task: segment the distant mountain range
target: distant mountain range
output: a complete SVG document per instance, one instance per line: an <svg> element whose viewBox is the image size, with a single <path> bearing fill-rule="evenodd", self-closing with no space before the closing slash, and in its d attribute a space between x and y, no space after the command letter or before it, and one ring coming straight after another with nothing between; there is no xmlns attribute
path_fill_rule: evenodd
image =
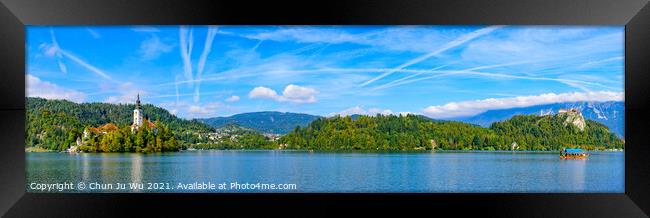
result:
<svg viewBox="0 0 650 218"><path fill-rule="evenodd" d="M215 128L219 128L231 124L236 124L240 126L256 130L263 133L285 134L293 130L297 126L305 127L311 122L321 117L307 114L280 112L266 111L261 112L244 113L226 117L219 117L200 119L200 121Z"/></svg>
<svg viewBox="0 0 650 218"><path fill-rule="evenodd" d="M225 134L237 132L239 133L248 132L257 132L256 130L249 128L241 126L238 124L233 123L229 123L216 128L215 131L216 133L220 133Z"/></svg>
<svg viewBox="0 0 650 218"><path fill-rule="evenodd" d="M516 115L528 115L535 114L540 115L557 114L560 109L568 109L575 108L582 112L585 119L595 121L606 125L609 129L620 137L624 137L624 123L625 117L624 102L620 101L611 101L607 102L581 102L559 103L526 107L487 111L480 114L468 117L453 118L450 120L460 121L480 125L486 127L490 126L494 122L506 120Z"/></svg>

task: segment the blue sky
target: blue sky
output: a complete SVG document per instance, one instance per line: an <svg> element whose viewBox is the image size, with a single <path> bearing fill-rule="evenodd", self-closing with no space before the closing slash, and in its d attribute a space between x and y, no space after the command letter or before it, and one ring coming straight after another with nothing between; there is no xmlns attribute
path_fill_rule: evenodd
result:
<svg viewBox="0 0 650 218"><path fill-rule="evenodd" d="M336 114L417 113L440 119L473 115L487 110L529 106L541 104L576 101L622 101L624 88L624 26L29 26L27 30L27 95L52 99L65 99L77 102L133 103L138 92L143 102L158 105L181 117L188 118L203 118L258 111L296 112L328 116Z"/></svg>

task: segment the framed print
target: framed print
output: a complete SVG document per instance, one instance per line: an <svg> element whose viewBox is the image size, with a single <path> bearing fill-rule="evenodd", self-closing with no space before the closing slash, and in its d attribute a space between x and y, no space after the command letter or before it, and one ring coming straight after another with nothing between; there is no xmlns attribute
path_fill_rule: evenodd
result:
<svg viewBox="0 0 650 218"><path fill-rule="evenodd" d="M647 164L643 161L648 152L645 135L647 96L648 7L645 1L514 2L510 1L424 1L371 3L362 1L322 2L316 9L304 3L192 2L143 1L133 2L57 1L3 1L2 68L2 141L6 148L2 153L3 212L8 216L114 216L127 215L106 208L155 208L166 204L176 215L193 205L221 205L220 209L259 208L282 211L294 206L316 210L324 205L343 208L353 205L363 208L394 206L468 212L465 205L494 216L647 216Z"/></svg>

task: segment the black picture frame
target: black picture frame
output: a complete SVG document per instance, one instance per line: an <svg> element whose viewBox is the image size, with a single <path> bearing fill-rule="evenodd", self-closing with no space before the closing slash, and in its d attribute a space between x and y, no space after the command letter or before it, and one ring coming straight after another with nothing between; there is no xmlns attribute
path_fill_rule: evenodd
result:
<svg viewBox="0 0 650 218"><path fill-rule="evenodd" d="M145 0L133 1L69 0L49 1L45 0L0 0L0 146L0 213L7 217L67 217L130 216L135 211L165 215L185 215L197 211L217 213L226 210L243 214L254 213L280 213L308 209L310 214L341 213L341 208L382 214L412 212L431 214L440 214L444 211L455 215L471 213L490 216L509 217L549 216L556 217L647 217L650 212L650 171L647 159L650 154L647 132L650 118L650 7L647 0L480 0L443 0L439 1L409 0L366 1L362 0L334 1L252 1L248 0L200 1ZM381 25L419 24L470 25L504 24L529 25L625 25L625 107L626 113L625 194L468 194L230 194L41 194L25 192L25 154L24 150L25 118L25 25L131 25L135 24L177 25L182 24L259 25L273 24L282 25L332 25L336 24Z"/></svg>

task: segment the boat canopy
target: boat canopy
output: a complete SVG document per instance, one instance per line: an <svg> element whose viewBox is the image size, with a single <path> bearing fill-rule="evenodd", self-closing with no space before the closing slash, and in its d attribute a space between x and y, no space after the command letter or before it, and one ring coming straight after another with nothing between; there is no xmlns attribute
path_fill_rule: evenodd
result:
<svg viewBox="0 0 650 218"><path fill-rule="evenodd" d="M566 153L583 153L584 151L582 149L576 148L574 149L565 149Z"/></svg>

